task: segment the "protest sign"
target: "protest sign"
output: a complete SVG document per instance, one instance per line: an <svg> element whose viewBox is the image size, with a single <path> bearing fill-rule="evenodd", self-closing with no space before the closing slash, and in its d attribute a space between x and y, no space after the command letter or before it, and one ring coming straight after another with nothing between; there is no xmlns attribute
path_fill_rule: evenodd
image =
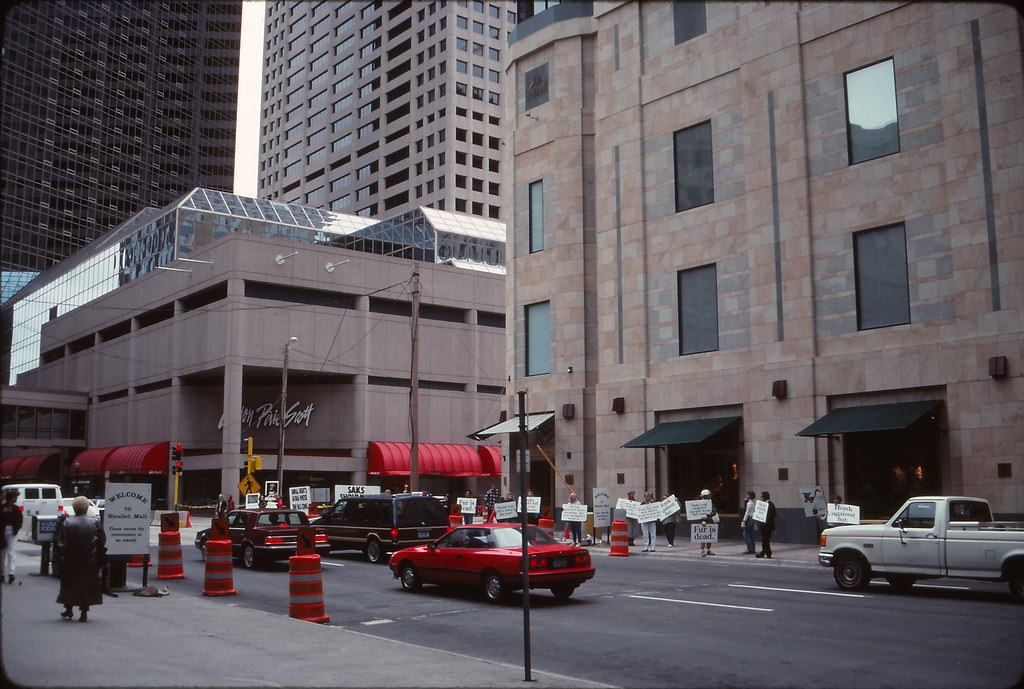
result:
<svg viewBox="0 0 1024 689"><path fill-rule="evenodd" d="M517 504L516 502L502 502L494 504L495 518L499 520L515 519L518 515Z"/></svg>
<svg viewBox="0 0 1024 689"><path fill-rule="evenodd" d="M761 523L765 523L767 516L769 503L766 501L756 500L752 518L756 521Z"/></svg>
<svg viewBox="0 0 1024 689"><path fill-rule="evenodd" d="M250 493L245 495L245 509L258 509L261 495L258 493Z"/></svg>
<svg viewBox="0 0 1024 689"><path fill-rule="evenodd" d="M616 509L624 511L627 518L637 519L637 511L641 503L638 501L631 500L624 498L619 498L616 504Z"/></svg>
<svg viewBox="0 0 1024 689"><path fill-rule="evenodd" d="M662 519L669 517L681 510L681 506L674 494L667 497L661 501L662 511Z"/></svg>
<svg viewBox="0 0 1024 689"><path fill-rule="evenodd" d="M527 509L528 513L539 514L541 510L541 498L538 496L527 496ZM522 501L521 497L517 499L517 510L521 507Z"/></svg>
<svg viewBox="0 0 1024 689"><path fill-rule="evenodd" d="M477 498L473 497L458 497L457 502L461 508L461 512L465 524L471 524L476 514L476 510Z"/></svg>
<svg viewBox="0 0 1024 689"><path fill-rule="evenodd" d="M640 504L637 510L637 520L642 523L654 521L659 521L662 517L661 502L653 502Z"/></svg>
<svg viewBox="0 0 1024 689"><path fill-rule="evenodd" d="M695 543L718 543L718 535L719 525L714 523L708 524L696 524L691 524L691 541Z"/></svg>
<svg viewBox="0 0 1024 689"><path fill-rule="evenodd" d="M844 504L833 504L829 503L827 507L827 522L831 524L860 524L860 508L858 505Z"/></svg>
<svg viewBox="0 0 1024 689"><path fill-rule="evenodd" d="M380 493L380 486L360 485L336 484L334 490L335 499L352 496L374 495Z"/></svg>
<svg viewBox="0 0 1024 689"><path fill-rule="evenodd" d="M562 521L582 522L586 521L588 509L586 504L579 503L567 503L562 505Z"/></svg>
<svg viewBox="0 0 1024 689"><path fill-rule="evenodd" d="M289 503L291 508L308 512L310 501L310 486L289 487Z"/></svg>
<svg viewBox="0 0 1024 689"><path fill-rule="evenodd" d="M805 517L815 517L825 514L827 502L825 495L821 486L813 486L815 487L799 488Z"/></svg>
<svg viewBox="0 0 1024 689"><path fill-rule="evenodd" d="M688 521L698 521L702 519L714 510L711 499L700 499L698 500L689 500L685 501L685 508Z"/></svg>

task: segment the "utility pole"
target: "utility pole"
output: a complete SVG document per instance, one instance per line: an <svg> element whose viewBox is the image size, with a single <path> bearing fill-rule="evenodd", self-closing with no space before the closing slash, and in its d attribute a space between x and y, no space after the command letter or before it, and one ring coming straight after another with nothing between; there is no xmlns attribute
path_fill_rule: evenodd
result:
<svg viewBox="0 0 1024 689"><path fill-rule="evenodd" d="M418 454L418 331L420 292L419 271L417 266L412 274L411 285L412 310L411 319L411 362L409 407L410 411L410 434L411 438L410 457L410 475L409 490L413 493L419 492Z"/></svg>
<svg viewBox="0 0 1024 689"><path fill-rule="evenodd" d="M285 433L287 402L287 385L289 354L290 345L299 339L293 336L288 339L284 347L279 417L278 449L277 466L278 495L283 498L284 482L284 461Z"/></svg>

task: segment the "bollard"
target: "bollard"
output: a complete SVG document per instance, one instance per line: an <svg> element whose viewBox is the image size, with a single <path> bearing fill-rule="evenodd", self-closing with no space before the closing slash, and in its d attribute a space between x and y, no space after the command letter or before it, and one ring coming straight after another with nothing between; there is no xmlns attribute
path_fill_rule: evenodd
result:
<svg viewBox="0 0 1024 689"><path fill-rule="evenodd" d="M618 520L612 522L610 540L611 546L609 554L613 556L629 556L628 535L628 524L624 521Z"/></svg>
<svg viewBox="0 0 1024 689"><path fill-rule="evenodd" d="M231 540L207 540L206 545L206 565L203 595L212 596L232 595L238 593L233 587L233 572Z"/></svg>
<svg viewBox="0 0 1024 689"><path fill-rule="evenodd" d="M544 532L551 538L554 539L554 522L552 519L544 518L540 518L538 521L538 527Z"/></svg>
<svg viewBox="0 0 1024 689"><path fill-rule="evenodd" d="M176 579L185 577L183 566L180 536L180 531L161 531L159 535L158 558L157 579Z"/></svg>
<svg viewBox="0 0 1024 689"><path fill-rule="evenodd" d="M330 617L325 614L323 598L321 560L318 554L293 555L289 559L290 588L289 615L293 618L319 623L325 623L330 621Z"/></svg>

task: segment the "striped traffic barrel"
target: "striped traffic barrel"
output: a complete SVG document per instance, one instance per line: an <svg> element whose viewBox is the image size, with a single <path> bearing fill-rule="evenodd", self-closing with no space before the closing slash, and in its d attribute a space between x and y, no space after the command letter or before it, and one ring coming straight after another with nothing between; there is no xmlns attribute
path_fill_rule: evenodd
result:
<svg viewBox="0 0 1024 689"><path fill-rule="evenodd" d="M610 539L611 546L609 554L613 556L629 556L628 535L628 526L626 522L621 520L612 521Z"/></svg>
<svg viewBox="0 0 1024 689"><path fill-rule="evenodd" d="M538 521L538 527L550 537L553 539L554 537L554 522L552 519L544 518L540 518Z"/></svg>
<svg viewBox="0 0 1024 689"><path fill-rule="evenodd" d="M131 556L131 560L127 564L128 567L140 567L144 566L145 562L145 555L140 554L136 554Z"/></svg>
<svg viewBox="0 0 1024 689"><path fill-rule="evenodd" d="M289 609L290 617L312 622L325 623L330 621L330 617L325 614L322 583L321 559L319 554L293 555L289 559L290 588Z"/></svg>
<svg viewBox="0 0 1024 689"><path fill-rule="evenodd" d="M180 531L160 531L159 537L157 579L168 579L185 578L183 567L182 552L181 548Z"/></svg>
<svg viewBox="0 0 1024 689"><path fill-rule="evenodd" d="M463 519L461 514L449 514L449 530L457 526L463 525Z"/></svg>
<svg viewBox="0 0 1024 689"><path fill-rule="evenodd" d="M206 551L206 564L204 586L202 593L207 596L217 596L238 594L233 585L233 570L231 540L208 540L205 545Z"/></svg>

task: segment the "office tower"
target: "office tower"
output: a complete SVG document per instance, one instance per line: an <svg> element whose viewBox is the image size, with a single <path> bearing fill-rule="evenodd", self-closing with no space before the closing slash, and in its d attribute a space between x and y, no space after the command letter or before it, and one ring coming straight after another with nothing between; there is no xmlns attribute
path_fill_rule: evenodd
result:
<svg viewBox="0 0 1024 689"><path fill-rule="evenodd" d="M370 216L402 214L421 205L501 220L501 179L505 138L503 89L507 34L516 22L515 4L497 1L421 2L289 2L274 0L267 2L264 61L259 184L260 197Z"/></svg>
<svg viewBox="0 0 1024 689"><path fill-rule="evenodd" d="M4 16L2 79L3 198L2 207L2 271L35 273L50 267L147 206L160 207L197 186L228 190L232 189L241 7L240 0L153 2L41 0L16 4Z"/></svg>

